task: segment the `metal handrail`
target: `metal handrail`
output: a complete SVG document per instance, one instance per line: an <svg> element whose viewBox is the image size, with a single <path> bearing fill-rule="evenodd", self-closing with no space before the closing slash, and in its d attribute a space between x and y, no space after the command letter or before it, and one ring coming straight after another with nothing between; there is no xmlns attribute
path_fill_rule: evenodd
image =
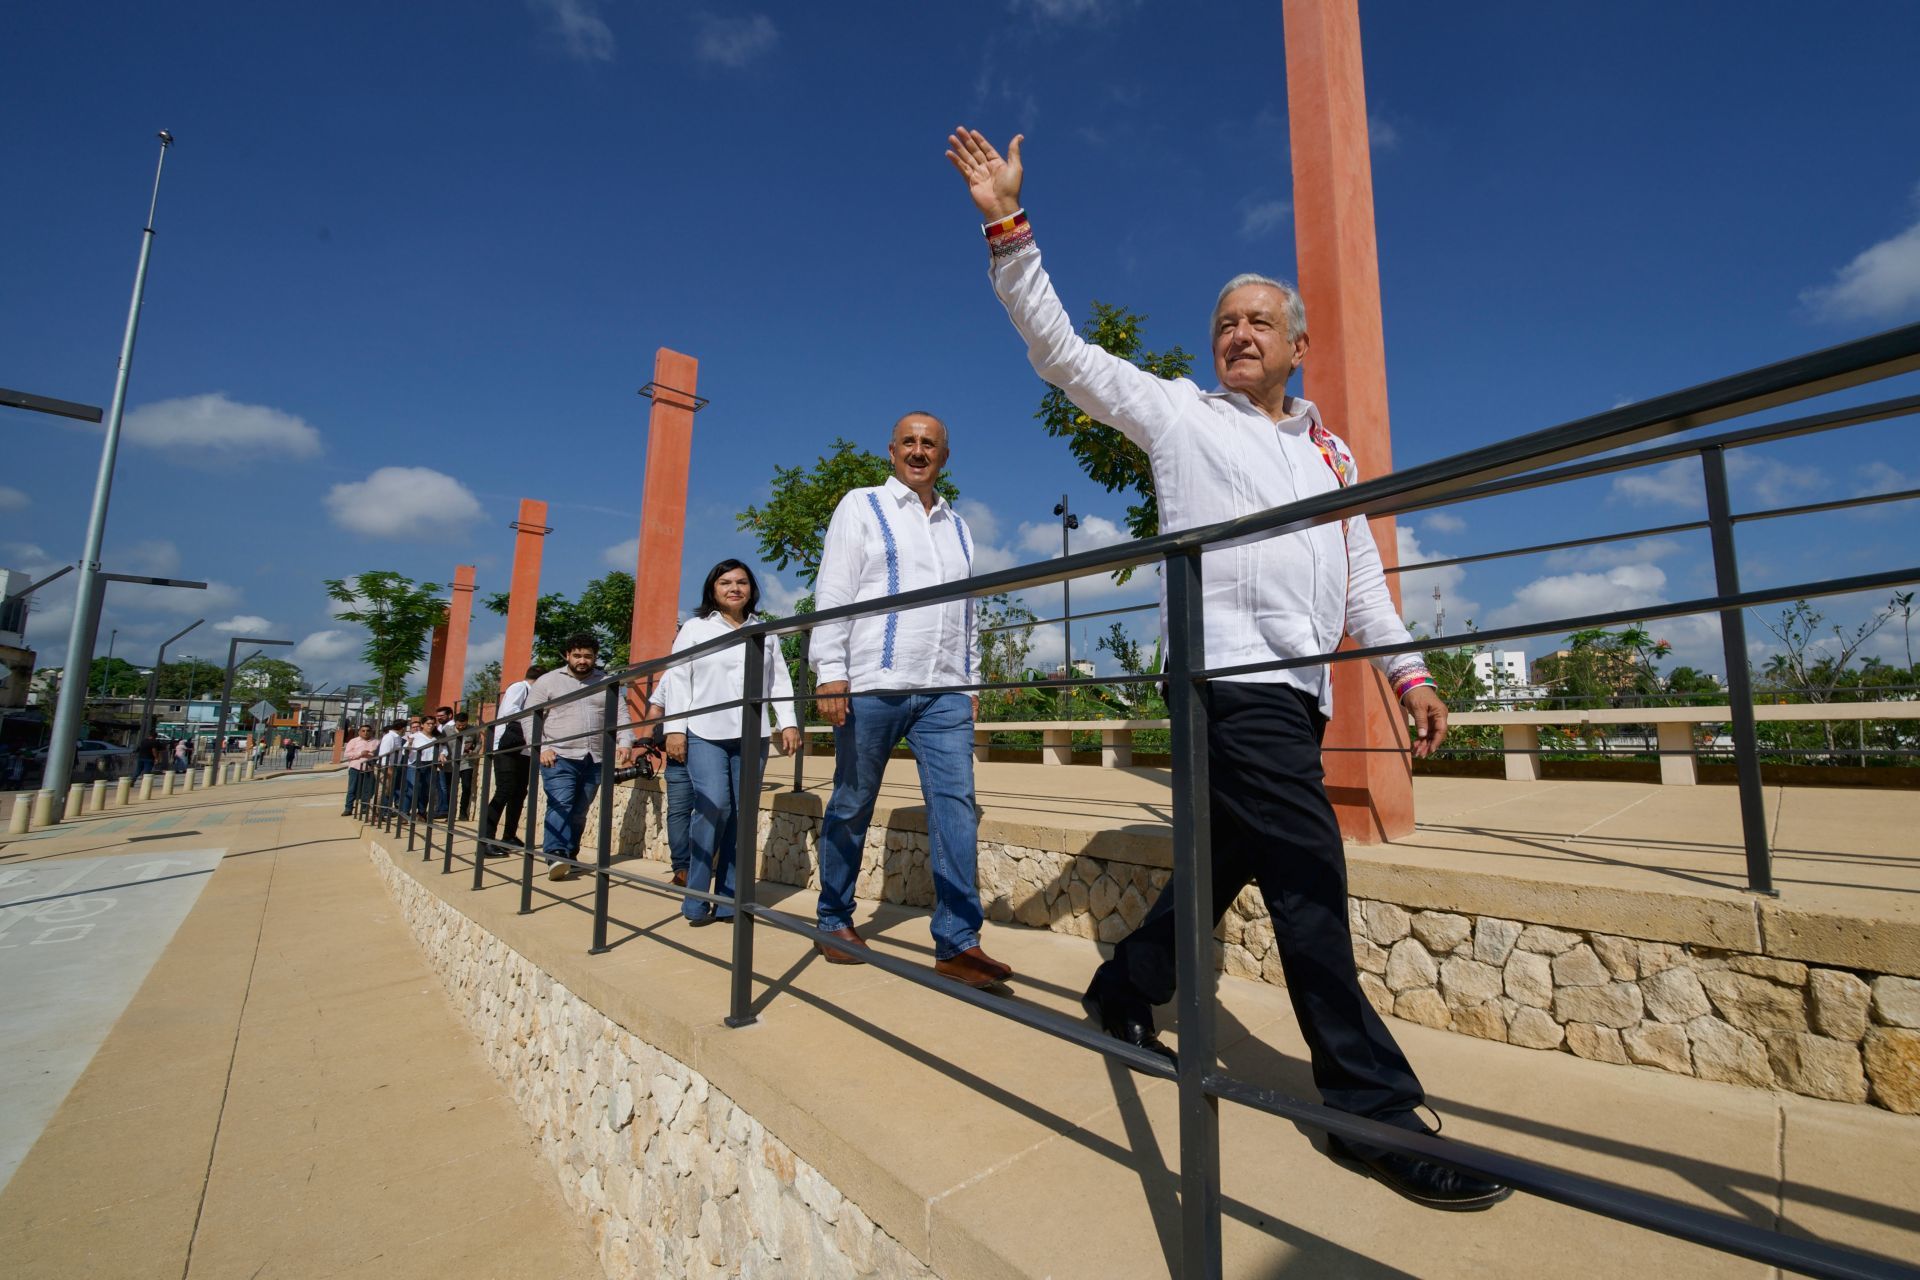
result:
<svg viewBox="0 0 1920 1280"><path fill-rule="evenodd" d="M1732 436L1662 447L1674 456L1699 455L1705 474L1717 593L1680 603L1320 655L1215 668L1202 665L1201 552L1217 543L1297 531L1333 521L1468 500L1646 462L1648 452L1543 472L1538 470L1920 367L1920 324L1790 360L1245 517L789 619L752 623L697 647L632 664L570 695L479 726L489 764L496 727L523 719L530 727L527 755L540 756L547 711L585 696L606 700L598 747L603 765L613 754L623 684L744 644L742 697L704 710L738 708L743 740L761 734L764 637L807 631L824 623L1036 586L1149 561L1161 562L1170 634L1168 670L1157 675L1037 683L1165 683L1172 737L1174 888L1181 1052L1177 1068L1058 1014L972 991L894 957L872 952L867 960L881 970L1176 1082L1180 1104L1181 1272L1199 1278L1220 1272L1219 1099L1250 1106L1386 1149L1485 1174L1576 1207L1805 1273L1827 1276L1920 1276L1899 1262L1750 1225L1735 1217L1641 1193L1532 1161L1431 1138L1258 1088L1218 1070L1214 1038L1210 836L1207 791L1206 705L1198 690L1205 680L1617 622L1717 611L1729 660L1729 698L1738 745L1750 888L1770 890L1764 827L1756 831L1758 769L1741 619L1744 608L1802 595L1834 594L1920 580L1913 568L1757 591L1739 587L1726 494L1724 449L1738 446ZM760 922L821 942L818 928L756 902L761 753L743 752L733 895L688 895L734 908L728 1026L752 1023L753 929ZM602 768L596 861L557 859L595 874L593 952L605 950L610 887L614 881L685 895L686 891L611 866L612 771ZM530 910L537 789L530 770L520 885L522 912ZM1857 409L1733 435L1823 430L1865 419ZM451 870L455 823L448 819L443 871ZM397 827L397 814L375 808L377 819ZM1009 685L954 686L957 692ZM409 848L418 818L408 816Z"/></svg>

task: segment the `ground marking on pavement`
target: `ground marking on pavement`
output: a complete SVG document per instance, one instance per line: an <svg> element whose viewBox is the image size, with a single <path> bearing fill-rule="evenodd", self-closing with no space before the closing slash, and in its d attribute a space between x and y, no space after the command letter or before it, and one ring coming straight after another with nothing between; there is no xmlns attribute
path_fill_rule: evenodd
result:
<svg viewBox="0 0 1920 1280"><path fill-rule="evenodd" d="M191 849L146 856L130 855L50 861L0 870L0 1088L8 1102L0 1111L0 1187L5 1185L128 1004L220 862L225 849Z"/></svg>

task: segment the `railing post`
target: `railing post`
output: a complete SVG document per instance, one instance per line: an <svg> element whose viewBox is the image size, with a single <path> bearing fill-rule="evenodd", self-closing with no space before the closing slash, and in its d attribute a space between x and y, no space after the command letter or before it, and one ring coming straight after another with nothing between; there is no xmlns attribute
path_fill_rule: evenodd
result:
<svg viewBox="0 0 1920 1280"><path fill-rule="evenodd" d="M755 920L746 908L756 897L758 830L765 743L762 734L764 718L765 638L748 642L743 657L743 700L740 716L740 769L736 800L736 846L734 856L734 909L732 944L730 1011L724 1022L729 1028L739 1028L757 1020L751 1010L754 930Z"/></svg>
<svg viewBox="0 0 1920 1280"><path fill-rule="evenodd" d="M437 739L431 747L422 749L428 754L425 763L425 834L422 851L422 862L430 862L434 851L434 800L442 747ZM421 809L421 796L415 795L415 810Z"/></svg>
<svg viewBox="0 0 1920 1280"><path fill-rule="evenodd" d="M804 763L808 738L806 731L807 715L805 709L809 704L804 698L811 693L809 671L811 630L800 632L799 671L800 679L796 686L795 711L796 724L800 731L800 748L794 753L792 794L804 793Z"/></svg>
<svg viewBox="0 0 1920 1280"><path fill-rule="evenodd" d="M1733 607L1719 612L1737 775L1749 892L1778 897L1772 881L1771 860L1758 750L1743 611ZM1737 557L1723 448L1716 446L1702 450L1701 455L1717 593L1724 596L1740 592Z"/></svg>
<svg viewBox="0 0 1920 1280"><path fill-rule="evenodd" d="M457 731L453 737L451 750L447 762L448 812L446 816L446 836L443 854L442 874L451 874L452 867L455 826L458 807L459 774L463 742Z"/></svg>
<svg viewBox="0 0 1920 1280"><path fill-rule="evenodd" d="M476 836L472 888L477 890L483 887L484 862L489 849L480 833L486 829L488 820L486 816L491 787L491 763L494 756L494 732L491 726L483 723L480 728L480 736L477 740L481 754L479 787L476 797Z"/></svg>
<svg viewBox="0 0 1920 1280"><path fill-rule="evenodd" d="M593 939L589 954L602 954L608 950L607 933L611 878L608 872L612 855L615 758L618 726L622 713L623 699L621 683L610 680L604 693L603 724L600 746L599 802L594 900Z"/></svg>
<svg viewBox="0 0 1920 1280"><path fill-rule="evenodd" d="M1192 673L1205 667L1201 556L1197 551L1167 557L1164 568L1170 639L1166 686L1171 731L1173 879L1179 1033L1177 1082L1181 1189L1181 1276L1189 1280L1216 1280L1222 1273L1221 1197L1219 1167L1218 1100L1207 1091L1205 1078L1216 1066L1214 1015L1217 980L1213 958L1212 879L1207 699Z"/></svg>
<svg viewBox="0 0 1920 1280"><path fill-rule="evenodd" d="M414 748L402 747L402 764L404 784L402 790L405 797L404 815L407 826L407 852L413 852L418 823L417 772L413 758Z"/></svg>
<svg viewBox="0 0 1920 1280"><path fill-rule="evenodd" d="M539 792L541 743L543 738L545 713L537 710L531 718L533 727L527 746L529 761L524 821L524 837L519 914L529 914L532 910L532 888L537 815L536 800Z"/></svg>

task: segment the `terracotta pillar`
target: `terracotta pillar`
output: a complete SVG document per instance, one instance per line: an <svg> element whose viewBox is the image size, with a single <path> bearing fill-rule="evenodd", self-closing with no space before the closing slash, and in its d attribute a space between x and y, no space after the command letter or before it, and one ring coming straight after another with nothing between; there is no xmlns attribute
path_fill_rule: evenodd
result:
<svg viewBox="0 0 1920 1280"><path fill-rule="evenodd" d="M633 617L630 638L630 662L669 653L676 632L693 417L705 403L696 396L698 365L696 358L661 347L656 353L653 381L642 392L651 396L643 501L638 544ZM636 689L629 694L630 714L637 718L644 710L644 691Z"/></svg>
<svg viewBox="0 0 1920 1280"><path fill-rule="evenodd" d="M1304 371L1304 394L1318 404L1329 427L1349 443L1363 478L1392 471L1370 157L1357 0L1284 0L1283 11L1299 284L1307 310L1311 344ZM1405 724L1390 688L1371 663L1347 662L1334 666L1335 719L1325 736L1327 787L1347 837L1364 842L1388 840L1411 833L1414 820ZM1397 564L1394 522L1389 517L1370 522L1385 565ZM1387 579L1398 602L1397 577Z"/></svg>
<svg viewBox="0 0 1920 1280"><path fill-rule="evenodd" d="M428 714L444 701L439 697L446 660L446 652L448 637L448 624L444 615L442 621L433 628L430 648L429 667L424 690L425 705L423 710Z"/></svg>
<svg viewBox="0 0 1920 1280"><path fill-rule="evenodd" d="M511 527L517 531L502 663L501 691L522 678L532 656L544 537L552 530L546 525L547 505L543 500L521 499L518 520Z"/></svg>
<svg viewBox="0 0 1920 1280"><path fill-rule="evenodd" d="M456 567L447 614L440 680L432 686L436 691L434 704L459 707L462 694L476 570L474 565L461 565Z"/></svg>

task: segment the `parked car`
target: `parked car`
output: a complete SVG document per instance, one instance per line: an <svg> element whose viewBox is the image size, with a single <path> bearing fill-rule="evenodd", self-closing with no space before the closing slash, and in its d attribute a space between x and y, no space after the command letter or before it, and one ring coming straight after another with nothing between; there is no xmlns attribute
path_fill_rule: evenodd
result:
<svg viewBox="0 0 1920 1280"><path fill-rule="evenodd" d="M135 753L134 748L119 746L102 740L82 739L76 745L76 757L73 777L76 781L98 777L116 777L131 774ZM47 748L38 748L27 753L31 768L44 776Z"/></svg>

